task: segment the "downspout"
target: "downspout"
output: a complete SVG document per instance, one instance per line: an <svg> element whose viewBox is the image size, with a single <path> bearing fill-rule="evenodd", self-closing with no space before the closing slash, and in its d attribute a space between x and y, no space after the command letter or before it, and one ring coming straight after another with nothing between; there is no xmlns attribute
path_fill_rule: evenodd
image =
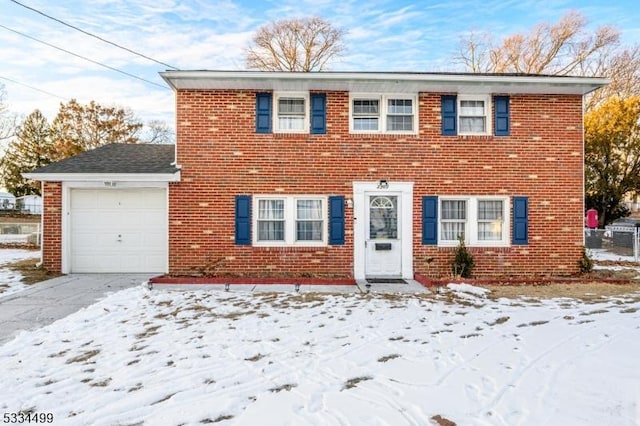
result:
<svg viewBox="0 0 640 426"><path fill-rule="evenodd" d="M42 209L40 213L41 218L40 221L39 239L40 245L40 261L36 265L39 269L43 264L43 254L44 246L43 248L44 240L43 236L44 226L44 218L45 206L44 181L40 181L41 183L41 199Z"/></svg>

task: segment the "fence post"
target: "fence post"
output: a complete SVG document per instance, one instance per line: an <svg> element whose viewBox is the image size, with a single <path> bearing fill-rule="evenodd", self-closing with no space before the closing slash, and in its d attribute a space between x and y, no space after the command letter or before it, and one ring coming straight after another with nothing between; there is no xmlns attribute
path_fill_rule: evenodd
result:
<svg viewBox="0 0 640 426"><path fill-rule="evenodd" d="M637 263L639 254L640 248L640 241L637 240L640 238L640 224L636 224L636 226L633 231L633 258Z"/></svg>

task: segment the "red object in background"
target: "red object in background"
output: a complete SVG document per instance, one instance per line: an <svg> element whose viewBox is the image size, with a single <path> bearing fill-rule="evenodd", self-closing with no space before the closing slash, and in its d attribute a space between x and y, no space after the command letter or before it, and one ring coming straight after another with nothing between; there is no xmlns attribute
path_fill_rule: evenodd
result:
<svg viewBox="0 0 640 426"><path fill-rule="evenodd" d="M598 226L598 214L597 210L593 209L589 209L586 213L586 226L589 228L597 228Z"/></svg>

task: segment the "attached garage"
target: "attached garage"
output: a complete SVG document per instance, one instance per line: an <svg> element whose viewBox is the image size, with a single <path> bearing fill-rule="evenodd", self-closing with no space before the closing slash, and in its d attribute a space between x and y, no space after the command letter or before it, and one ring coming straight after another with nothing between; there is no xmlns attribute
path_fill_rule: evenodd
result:
<svg viewBox="0 0 640 426"><path fill-rule="evenodd" d="M167 267L168 230L167 225L167 195L165 189L151 188L119 189L85 189L71 188L70 193L69 234L70 272L164 272Z"/></svg>
<svg viewBox="0 0 640 426"><path fill-rule="evenodd" d="M169 183L180 181L180 170L174 165L175 145L110 144L43 167L25 175L25 177L43 182L42 190L44 203L42 261L48 269L65 273L168 273L168 199Z"/></svg>

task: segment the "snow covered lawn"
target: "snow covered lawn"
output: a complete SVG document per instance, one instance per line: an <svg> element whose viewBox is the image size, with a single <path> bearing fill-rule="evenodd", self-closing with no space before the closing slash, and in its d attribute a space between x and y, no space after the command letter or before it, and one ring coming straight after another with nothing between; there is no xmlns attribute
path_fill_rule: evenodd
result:
<svg viewBox="0 0 640 426"><path fill-rule="evenodd" d="M640 294L607 298L588 303L572 299L534 300L491 299L479 288L460 284L439 295L283 294L212 291L173 292L139 287L118 292L92 306L40 330L23 333L0 348L0 412L29 411L54 414L55 424L84 425L148 424L164 425L216 423L238 425L426 425L437 415L461 425L632 425L640 422Z"/></svg>
<svg viewBox="0 0 640 426"><path fill-rule="evenodd" d="M23 290L28 287L22 283L22 275L5 267L4 266L10 263L28 259L34 259L34 263L36 262L39 255L39 251L20 249L0 249L0 298L10 295Z"/></svg>

